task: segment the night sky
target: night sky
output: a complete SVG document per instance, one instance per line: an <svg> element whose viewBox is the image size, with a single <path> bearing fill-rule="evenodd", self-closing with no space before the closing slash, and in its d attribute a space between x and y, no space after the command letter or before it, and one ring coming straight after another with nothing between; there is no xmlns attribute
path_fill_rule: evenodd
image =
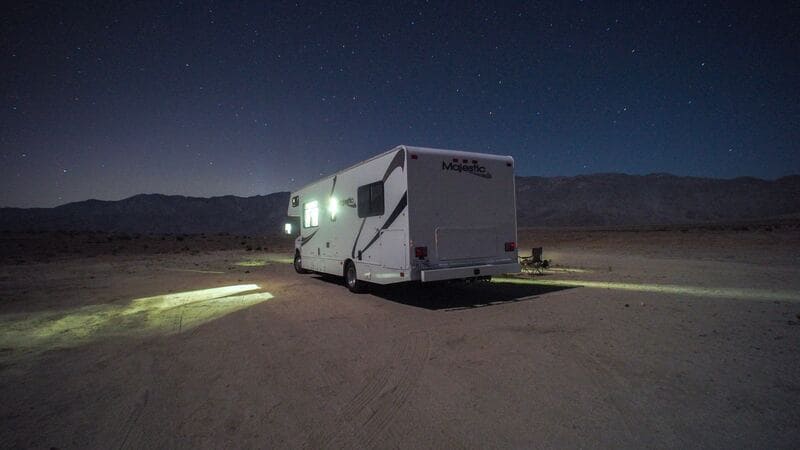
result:
<svg viewBox="0 0 800 450"><path fill-rule="evenodd" d="M143 192L200 196L261 194L292 189L399 144L460 149L513 155L520 175L569 175L604 172L651 173L720 177L752 176L774 178L800 171L800 2L658 2L653 3L572 1L516 3L401 2L368 7L356 4L256 2L161 2L134 4L75 2L4 6L0 22L2 110L0 114L0 206L49 206L91 198L115 200Z"/></svg>

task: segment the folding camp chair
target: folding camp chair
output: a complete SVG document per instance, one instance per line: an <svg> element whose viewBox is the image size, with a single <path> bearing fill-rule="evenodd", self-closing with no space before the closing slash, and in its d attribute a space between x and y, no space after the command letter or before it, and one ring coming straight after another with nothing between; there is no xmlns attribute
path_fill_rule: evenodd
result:
<svg viewBox="0 0 800 450"><path fill-rule="evenodd" d="M542 259L543 253L543 247L538 247L536 248L532 248L531 256L527 257L520 257L520 262L522 270L525 272L543 274L543 271L549 267L549 261Z"/></svg>

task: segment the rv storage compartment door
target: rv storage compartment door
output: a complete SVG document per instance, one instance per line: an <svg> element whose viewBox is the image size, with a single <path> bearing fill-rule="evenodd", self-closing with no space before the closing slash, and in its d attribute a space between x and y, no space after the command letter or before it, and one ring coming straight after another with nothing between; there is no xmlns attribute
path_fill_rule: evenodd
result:
<svg viewBox="0 0 800 450"><path fill-rule="evenodd" d="M440 261L466 259L473 259L496 256L498 252L497 239L497 233L495 228L436 228L436 238L437 256Z"/></svg>
<svg viewBox="0 0 800 450"><path fill-rule="evenodd" d="M407 245L406 234L404 230L397 230L387 229L381 231L381 236L379 240L379 247L381 254L380 260L383 262L383 266L387 268L398 269L405 269L407 265L406 261L406 257L409 251Z"/></svg>

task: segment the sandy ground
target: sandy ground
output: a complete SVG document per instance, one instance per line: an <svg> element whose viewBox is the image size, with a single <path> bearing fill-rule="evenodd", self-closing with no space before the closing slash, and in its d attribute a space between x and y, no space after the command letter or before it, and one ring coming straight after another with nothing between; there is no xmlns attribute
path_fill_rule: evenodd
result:
<svg viewBox="0 0 800 450"><path fill-rule="evenodd" d="M767 226L614 230L521 230L522 249L541 244L555 268L534 279L500 278L486 285L382 288L363 295L350 294L336 279L293 273L285 241L221 236L125 237L90 234L0 234L0 447L50 448L329 447L754 447L758 448L795 447L800 440L800 237L796 226Z"/></svg>

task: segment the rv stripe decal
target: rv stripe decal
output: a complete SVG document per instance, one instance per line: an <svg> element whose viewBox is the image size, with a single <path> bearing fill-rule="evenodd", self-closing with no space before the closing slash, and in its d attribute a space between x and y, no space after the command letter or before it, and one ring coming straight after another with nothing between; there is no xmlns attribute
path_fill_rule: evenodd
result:
<svg viewBox="0 0 800 450"><path fill-rule="evenodd" d="M389 228L396 219L405 208L407 205L407 192L405 192L390 216L378 232L361 251L363 252L367 250L380 236L380 231Z"/></svg>
<svg viewBox="0 0 800 450"><path fill-rule="evenodd" d="M390 163L382 179L385 182L388 178L395 168L399 167L404 169L405 157L404 150L400 149L395 155L393 159Z"/></svg>
<svg viewBox="0 0 800 450"><path fill-rule="evenodd" d="M405 150L403 148L397 152L388 166L382 179L384 183L394 170L399 167L404 170L405 158ZM361 234L367 218L364 218L360 226L352 248L351 255L352 258L356 258L356 249ZM399 212L396 207L394 211L383 228L388 227L396 218L402 210L401 207ZM379 236L379 233L378 233L362 251L366 250ZM404 209L407 200L407 191L401 200Z"/></svg>
<svg viewBox="0 0 800 450"><path fill-rule="evenodd" d="M360 236L367 218L364 218L360 226L356 237L354 241L353 246L351 253L351 258L355 258L355 250Z"/></svg>
<svg viewBox="0 0 800 450"><path fill-rule="evenodd" d="M310 241L319 230L315 230L313 233L301 239L301 246L305 245L306 243Z"/></svg>

